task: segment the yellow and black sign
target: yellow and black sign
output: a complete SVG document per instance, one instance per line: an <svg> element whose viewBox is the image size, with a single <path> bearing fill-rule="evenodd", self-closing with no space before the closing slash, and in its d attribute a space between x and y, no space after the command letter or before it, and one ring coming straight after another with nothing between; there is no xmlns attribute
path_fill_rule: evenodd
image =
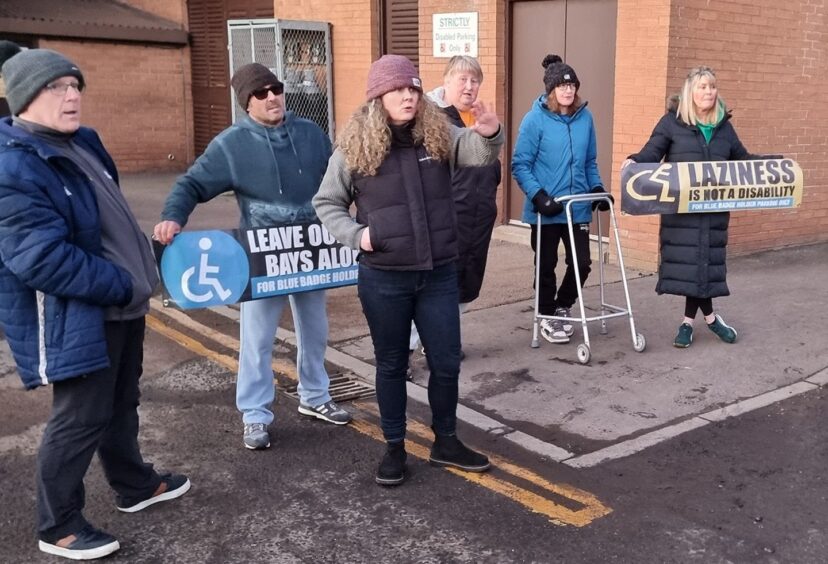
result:
<svg viewBox="0 0 828 564"><path fill-rule="evenodd" d="M633 215L691 213L795 208L801 204L803 189L803 173L799 165L792 159L765 159L767 160L658 163L632 163L622 171L622 212Z"/></svg>

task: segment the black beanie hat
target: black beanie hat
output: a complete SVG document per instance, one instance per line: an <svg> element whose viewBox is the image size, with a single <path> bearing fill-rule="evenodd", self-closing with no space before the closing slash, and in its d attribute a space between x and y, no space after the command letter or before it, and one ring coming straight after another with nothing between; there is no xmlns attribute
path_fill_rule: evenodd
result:
<svg viewBox="0 0 828 564"><path fill-rule="evenodd" d="M18 53L22 50L20 46L15 43L11 41L5 40L0 40L0 67L2 67L3 63L10 58Z"/></svg>
<svg viewBox="0 0 828 564"><path fill-rule="evenodd" d="M259 63L250 63L239 68L234 74L231 80L231 85L235 91L237 100L242 109L247 111L249 99L253 92L269 85L283 87L283 83L279 80L273 72L263 65Z"/></svg>
<svg viewBox="0 0 828 564"><path fill-rule="evenodd" d="M543 81L546 89L546 95L550 94L553 89L562 84L569 83L574 84L577 90L581 85L573 68L563 62L559 55L549 54L543 60L542 65L545 69Z"/></svg>
<svg viewBox="0 0 828 564"><path fill-rule="evenodd" d="M58 52L46 49L30 49L21 51L7 60L2 67L2 75L6 88L6 97L11 113L16 116L22 113L48 83L65 76L74 76L78 81L82 90L85 84L84 78L78 66Z"/></svg>

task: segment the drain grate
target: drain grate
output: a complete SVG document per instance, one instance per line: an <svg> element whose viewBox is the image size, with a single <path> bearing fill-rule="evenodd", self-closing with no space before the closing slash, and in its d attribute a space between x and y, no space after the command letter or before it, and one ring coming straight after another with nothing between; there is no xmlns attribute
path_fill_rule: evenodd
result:
<svg viewBox="0 0 828 564"><path fill-rule="evenodd" d="M330 375L330 383L329 392L333 400L337 402L343 402L375 396L375 388L369 384L352 376L340 373L335 373ZM298 400L297 388L298 384L292 382L284 388L284 393Z"/></svg>

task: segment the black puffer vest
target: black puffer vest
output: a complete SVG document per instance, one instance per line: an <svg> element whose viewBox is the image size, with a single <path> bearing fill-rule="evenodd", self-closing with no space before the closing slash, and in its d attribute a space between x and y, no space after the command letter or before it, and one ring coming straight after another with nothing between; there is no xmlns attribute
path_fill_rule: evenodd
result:
<svg viewBox="0 0 828 564"><path fill-rule="evenodd" d="M456 218L453 204L449 164L432 158L422 145L404 146L394 145L374 176L355 176L353 181L358 223L368 226L373 252L362 252L360 260L363 265L383 270L428 270L456 260L458 255Z"/></svg>

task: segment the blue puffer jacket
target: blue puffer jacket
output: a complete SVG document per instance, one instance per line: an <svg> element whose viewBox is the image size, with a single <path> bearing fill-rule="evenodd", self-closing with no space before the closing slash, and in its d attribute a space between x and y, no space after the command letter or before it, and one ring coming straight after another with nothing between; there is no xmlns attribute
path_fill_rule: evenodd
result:
<svg viewBox="0 0 828 564"><path fill-rule="evenodd" d="M266 127L246 116L214 138L202 154L185 174L179 177L166 201L161 217L184 226L196 205L227 191L234 191L241 213L240 225L242 229L311 222L316 220L316 213L311 203L325 173L332 150L329 137L314 123L287 111L283 124L278 127Z"/></svg>
<svg viewBox="0 0 828 564"><path fill-rule="evenodd" d="M589 193L591 189L604 186L598 170L596 140L593 119L585 103L570 117L551 112L546 105L546 96L542 95L534 103L531 109L522 120L515 146L512 162L512 173L526 197L521 221L532 224L537 221L537 212L531 200L542 189L554 198L566 195ZM572 205L574 223L590 223L592 216L590 203ZM543 216L542 223L566 223L565 211L551 217Z"/></svg>
<svg viewBox="0 0 828 564"><path fill-rule="evenodd" d="M101 257L102 249L97 202L93 186L73 163L22 129L11 125L11 118L0 120L0 319L24 385L31 388L89 373L109 366L104 328L104 307L129 303L132 293L132 281L126 271ZM81 128L75 135L76 142L97 156L117 182L117 170L93 129Z"/></svg>

